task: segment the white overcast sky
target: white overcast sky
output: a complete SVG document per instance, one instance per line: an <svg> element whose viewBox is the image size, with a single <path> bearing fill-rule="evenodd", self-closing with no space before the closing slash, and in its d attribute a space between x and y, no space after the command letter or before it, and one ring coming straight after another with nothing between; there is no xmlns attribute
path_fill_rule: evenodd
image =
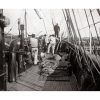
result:
<svg viewBox="0 0 100 100"><path fill-rule="evenodd" d="M65 33L64 35L67 36L66 29L66 25L64 17L61 9L38 9L38 10L40 14L44 19L45 24L46 28L48 34L53 34L54 32L53 33L52 18L54 22L54 24L58 23L60 27L60 34ZM17 21L18 23L18 18L21 18L21 23L24 23L24 17L25 9L4 9L4 15L8 17L10 20L10 25L4 29L6 33L11 29L9 28L13 27L10 33L15 34L13 35L18 35L18 26ZM46 33L45 30L43 22L43 20L40 20L34 11L34 9L26 9L27 13L27 24L28 34L33 34L31 33L39 34L37 33L41 32L41 34L45 34ZM85 14L83 9L74 9L75 13L79 29L80 29L88 25L86 19ZM80 30L81 36L84 37L88 37L89 35L89 31L88 27L82 30ZM96 22L100 21L100 17L96 11L97 10L93 10L92 12L94 17L95 22ZM91 19L91 14L90 16L89 10L86 10L88 15L88 18L91 25L92 23L93 23ZM92 24L91 28L91 29L93 36L96 36L95 30L93 26ZM96 26L98 33L99 35L100 33L100 24L97 24ZM73 15L71 11L71 8L70 11L73 22L75 27L75 23L73 19ZM76 27L75 28L76 30Z"/></svg>

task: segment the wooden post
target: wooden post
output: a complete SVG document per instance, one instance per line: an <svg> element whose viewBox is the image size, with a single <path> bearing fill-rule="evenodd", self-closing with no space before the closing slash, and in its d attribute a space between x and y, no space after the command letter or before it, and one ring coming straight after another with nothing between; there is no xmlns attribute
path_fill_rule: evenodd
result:
<svg viewBox="0 0 100 100"><path fill-rule="evenodd" d="M28 35L27 30L27 13L25 8L25 37L27 38Z"/></svg>
<svg viewBox="0 0 100 100"><path fill-rule="evenodd" d="M18 19L18 25L19 37L21 35L20 30L20 19Z"/></svg>
<svg viewBox="0 0 100 100"><path fill-rule="evenodd" d="M89 31L90 39L90 54L92 54L92 36L91 31Z"/></svg>
<svg viewBox="0 0 100 100"><path fill-rule="evenodd" d="M5 60L4 47L4 30L5 24L4 19L5 17L3 15L3 9L0 9L0 90L6 90L6 71Z"/></svg>
<svg viewBox="0 0 100 100"><path fill-rule="evenodd" d="M0 70L3 70L3 47L4 43L3 42L4 38L3 40L4 36L3 38L4 34L3 36L4 32L4 27L2 26L2 22L0 20ZM3 14L3 10L1 8L0 10L0 19L2 19Z"/></svg>
<svg viewBox="0 0 100 100"><path fill-rule="evenodd" d="M24 61L23 55L24 49L24 25L22 23L20 26L21 35L20 38L20 46L19 53L20 51L19 56L19 73L23 72L24 70L25 72ZM22 52L22 53L21 54L21 52Z"/></svg>
<svg viewBox="0 0 100 100"><path fill-rule="evenodd" d="M22 24L20 25L21 35L21 49L25 48L24 47L24 25Z"/></svg>

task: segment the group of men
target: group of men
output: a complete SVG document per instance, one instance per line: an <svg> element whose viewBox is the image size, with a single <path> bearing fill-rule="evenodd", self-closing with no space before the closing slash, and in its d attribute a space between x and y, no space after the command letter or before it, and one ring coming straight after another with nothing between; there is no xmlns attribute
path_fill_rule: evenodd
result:
<svg viewBox="0 0 100 100"><path fill-rule="evenodd" d="M54 34L49 36L48 35L44 35L44 39L43 37L44 41L44 42L42 46L45 46L45 50L46 48L45 53L50 53L50 51L53 55L54 54L56 43L59 39L59 34L60 28L57 23L54 27L55 35ZM30 43L32 56L34 59L34 64L37 64L38 62L38 50L39 52L38 47L39 47L38 44L39 41L38 40L35 36L35 34L32 34L32 37L30 39ZM41 50L41 52L42 52L42 51Z"/></svg>

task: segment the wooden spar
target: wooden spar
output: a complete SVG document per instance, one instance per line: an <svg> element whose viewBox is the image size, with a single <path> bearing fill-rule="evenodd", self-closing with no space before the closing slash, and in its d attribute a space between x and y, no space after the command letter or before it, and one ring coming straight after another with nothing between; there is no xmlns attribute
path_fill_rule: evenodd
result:
<svg viewBox="0 0 100 100"><path fill-rule="evenodd" d="M5 58L4 49L5 45L4 42L5 44L4 33L4 28L6 23L5 22L5 16L3 16L3 9L0 9L0 90L4 90L3 91L7 89L6 80L6 71Z"/></svg>
<svg viewBox="0 0 100 100"><path fill-rule="evenodd" d="M20 26L21 34L21 38L20 36L21 40L20 38L21 45L20 46L22 50L24 47L24 25L22 23Z"/></svg>
<svg viewBox="0 0 100 100"><path fill-rule="evenodd" d="M26 37L25 35L26 39L28 35L27 30L27 13L25 8L25 17L24 15L25 19L25 33Z"/></svg>
<svg viewBox="0 0 100 100"><path fill-rule="evenodd" d="M2 23L0 23L0 70L3 70L3 55L4 43L4 27L2 27ZM3 14L3 10L1 8L0 10L0 18L2 18Z"/></svg>
<svg viewBox="0 0 100 100"><path fill-rule="evenodd" d="M92 54L92 36L90 31L89 30L90 38L90 54Z"/></svg>
<svg viewBox="0 0 100 100"><path fill-rule="evenodd" d="M19 37L21 35L20 30L20 19L18 19L18 25Z"/></svg>

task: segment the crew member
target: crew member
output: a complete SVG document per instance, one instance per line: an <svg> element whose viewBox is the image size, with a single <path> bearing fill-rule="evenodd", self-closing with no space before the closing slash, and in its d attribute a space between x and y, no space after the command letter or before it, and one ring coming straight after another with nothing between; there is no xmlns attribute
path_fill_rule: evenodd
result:
<svg viewBox="0 0 100 100"><path fill-rule="evenodd" d="M32 56L34 59L34 64L37 64L38 62L38 39L35 38L35 34L32 34L32 38L31 36L30 41L31 48Z"/></svg>
<svg viewBox="0 0 100 100"><path fill-rule="evenodd" d="M56 39L55 35L51 35L49 39L50 42L48 48L48 53L50 53L50 49L52 49L52 54L54 54L55 47L56 43Z"/></svg>
<svg viewBox="0 0 100 100"><path fill-rule="evenodd" d="M45 40L46 50L47 53L49 42L49 38L46 34L45 36Z"/></svg>
<svg viewBox="0 0 100 100"><path fill-rule="evenodd" d="M58 38L59 36L60 28L58 24L58 23L54 26L55 36L56 37Z"/></svg>

